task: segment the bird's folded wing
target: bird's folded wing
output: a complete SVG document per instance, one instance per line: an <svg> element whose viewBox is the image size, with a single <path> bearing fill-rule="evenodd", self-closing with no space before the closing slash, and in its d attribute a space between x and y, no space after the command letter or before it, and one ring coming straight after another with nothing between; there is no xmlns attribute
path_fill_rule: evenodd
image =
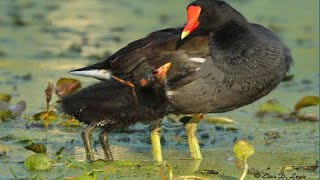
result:
<svg viewBox="0 0 320 180"><path fill-rule="evenodd" d="M202 60L209 56L208 41L208 35L205 33L200 31L196 31L184 40L179 39L183 28L170 28L154 32L143 38L129 44L108 58L103 62L81 69L80 70L96 69L94 70L105 70L109 73L122 78L130 77L137 81L139 81L145 74L154 70L168 62L172 63L171 67L167 75L168 80L174 79L177 84L179 77L191 75L204 61Z"/></svg>

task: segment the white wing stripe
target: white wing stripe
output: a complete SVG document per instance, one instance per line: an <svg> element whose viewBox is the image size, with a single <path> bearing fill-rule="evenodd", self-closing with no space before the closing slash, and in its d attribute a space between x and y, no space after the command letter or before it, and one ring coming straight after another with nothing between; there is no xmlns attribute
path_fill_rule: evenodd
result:
<svg viewBox="0 0 320 180"><path fill-rule="evenodd" d="M196 58L190 58L190 61L201 63L207 62L206 61L206 59L202 58L194 57Z"/></svg>

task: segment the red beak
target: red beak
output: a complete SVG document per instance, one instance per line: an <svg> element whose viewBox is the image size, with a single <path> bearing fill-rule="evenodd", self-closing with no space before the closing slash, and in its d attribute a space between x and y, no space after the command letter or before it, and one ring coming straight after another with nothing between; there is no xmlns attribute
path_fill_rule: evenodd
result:
<svg viewBox="0 0 320 180"><path fill-rule="evenodd" d="M189 6L188 11L188 20L186 26L185 26L183 31L181 35L181 39L183 39L187 36L199 26L199 21L198 21L201 11L201 7L199 6Z"/></svg>

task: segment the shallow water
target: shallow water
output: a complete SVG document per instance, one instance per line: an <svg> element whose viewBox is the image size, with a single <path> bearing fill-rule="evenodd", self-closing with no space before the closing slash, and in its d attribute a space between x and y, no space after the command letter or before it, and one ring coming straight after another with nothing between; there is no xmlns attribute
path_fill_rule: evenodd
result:
<svg viewBox="0 0 320 180"><path fill-rule="evenodd" d="M45 109L44 90L48 81L55 83L60 77L72 77L67 71L97 62L97 58L104 52L114 52L128 43L157 29L182 25L185 21L185 9L187 1L104 0L40 1L32 0L1 0L0 5L0 93L8 93L13 95L12 103L22 100L26 100L28 108L25 114L32 115ZM230 117L240 123L232 126L240 129L235 132L225 130L223 125L218 125L201 122L199 129L199 133L204 159L201 163L189 160L187 141L181 124L164 121L164 137L166 141L163 147L164 158L174 169L174 175L194 175L195 169L219 171L219 175L197 175L215 179L236 179L243 173L237 169L234 162L227 160L234 156L232 148L236 139L247 139L256 149L255 155L249 158L249 166L260 171L278 175L283 166L314 166L319 158L319 124L312 122L288 122L272 117L260 119L254 115L262 103L275 98L287 107L292 108L299 99L306 95L319 95L319 1L315 0L261 0L229 1L231 4L246 16L250 21L260 23L276 32L283 41L291 49L295 64L291 72L295 77L293 81L283 83L269 95L250 105L231 112L217 115ZM33 177L37 174L41 177L52 179L59 177L79 176L85 171L80 168L68 168L58 163L48 172L30 172L25 169L22 162L33 152L23 149L21 140L29 139L47 145L49 155L54 158L54 153L62 147L66 147L65 154L80 161L85 158L80 135L81 128L69 128L53 125L47 129L35 125L22 116L22 118L0 124L0 145L4 144L10 148L5 157L0 157L0 179L13 179L13 173L9 171L9 167L18 178ZM115 171L105 171L110 179L160 179L159 168L151 160L148 126L136 125L129 130L112 134L110 138L116 160L131 161L124 166L114 165ZM309 179L317 179L317 171L298 170L285 172L288 177L294 174L305 176ZM269 145L265 144L265 132L276 131L281 135ZM86 85L97 81L88 78L78 78ZM318 108L311 107L303 111L319 114ZM26 80L20 77L31 73L31 79ZM97 144L98 157L102 157L100 148ZM254 179L254 175L249 175L248 179ZM80 53L78 47L82 48Z"/></svg>

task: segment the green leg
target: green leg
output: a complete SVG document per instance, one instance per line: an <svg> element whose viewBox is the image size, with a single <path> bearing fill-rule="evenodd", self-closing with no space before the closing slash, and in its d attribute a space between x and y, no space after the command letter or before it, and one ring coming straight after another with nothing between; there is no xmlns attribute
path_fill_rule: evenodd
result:
<svg viewBox="0 0 320 180"><path fill-rule="evenodd" d="M92 145L92 130L97 127L98 122L94 122L90 124L83 130L82 134L82 138L84 142L85 152L86 150L86 156L87 160L91 162L94 161L94 155Z"/></svg>
<svg viewBox="0 0 320 180"><path fill-rule="evenodd" d="M162 119L151 124L151 138L152 148L153 158L155 161L162 162L163 158L162 160L161 141L160 143L161 135L161 125Z"/></svg>
<svg viewBox="0 0 320 180"><path fill-rule="evenodd" d="M201 153L200 148L197 137L197 126L201 119L202 119L203 115L204 114L196 114L189 122L185 124L185 130L187 135L189 147L192 159L202 159L202 157Z"/></svg>
<svg viewBox="0 0 320 180"><path fill-rule="evenodd" d="M99 139L103 150L104 152L105 159L108 161L113 161L113 158L109 143L109 139L108 137L109 133L107 131L103 130L99 135Z"/></svg>

